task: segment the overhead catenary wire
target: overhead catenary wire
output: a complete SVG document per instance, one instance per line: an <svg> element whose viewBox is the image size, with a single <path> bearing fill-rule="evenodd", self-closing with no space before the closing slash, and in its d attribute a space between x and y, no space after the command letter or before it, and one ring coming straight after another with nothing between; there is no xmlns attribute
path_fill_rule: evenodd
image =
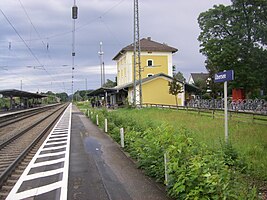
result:
<svg viewBox="0 0 267 200"><path fill-rule="evenodd" d="M26 42L22 37L18 31L16 29L9 19L7 17L4 12L3 12L1 8L0 9L0 10L2 14L9 24L13 29L18 36L27 48L31 54L35 59L38 63L40 65L42 65L38 58L37 57Z"/></svg>
<svg viewBox="0 0 267 200"><path fill-rule="evenodd" d="M127 0L120 0L120 1L111 7L109 8L100 15L79 26L76 27L76 31L80 31L78 30L82 29L87 26L94 22L100 20L98 19L102 18L110 12L121 4L125 1ZM33 39L31 39L31 41L35 41L39 40L50 39L54 38L59 37L70 34L72 33L72 29L71 31L66 31L54 34L49 36ZM26 39L25 41L27 41Z"/></svg>
<svg viewBox="0 0 267 200"><path fill-rule="evenodd" d="M76 30L81 30L85 27L98 20L101 19L102 21L105 26L110 33L112 33L111 29L110 28L104 18L105 17L113 10L121 4L122 3L127 1L124 0L119 0L115 2L108 6L109 8L105 10L104 9L102 13L99 12L100 15L95 17L94 19L88 22L77 27ZM31 20L30 15L32 13L27 13L27 7L22 4L25 1L19 0L18 0L33 28L37 35L33 36L33 38L30 38L30 41L37 40L35 41L40 40L47 51L48 49L49 51L49 44L47 49L47 41L45 40L49 40L50 38L52 38L47 35L39 34L43 32L38 32L38 26L34 26L34 19ZM31 54L37 62L36 65L42 66L46 72L47 73L53 78L54 77L54 73L50 71L49 66L47 69L47 65L43 65L46 64L42 62L43 58L39 55L25 37L24 35L20 35L23 37L19 37L20 39L24 44L30 52ZM19 29L16 29L19 31L14 31L18 34L22 34ZM16 38L14 42L12 39L12 45L14 45L13 43L16 43ZM17 28L15 23L14 25L13 23L14 28ZM69 34L73 31L68 31ZM118 38L113 38L117 40L118 42ZM11 18L9 18L11 22L12 22ZM51 72L53 76L50 75ZM6 10L2 10L0 11L4 11ZM103 22L104 19L105 22ZM54 78L53 81L55 81ZM50 64L52 63L47 63Z"/></svg>
<svg viewBox="0 0 267 200"><path fill-rule="evenodd" d="M49 76L53 81L56 81L43 65L35 54L27 43L17 30L15 27L8 18L5 14L1 8L0 7L0 11L8 23L12 28L24 44L27 48L30 53L37 62L40 67L41 65L44 70Z"/></svg>
<svg viewBox="0 0 267 200"><path fill-rule="evenodd" d="M18 0L20 4L20 6L21 6L31 25L36 33L38 37L41 41L44 47L44 48L46 51L48 57L53 63L53 60L49 53L49 43L45 43L42 38L41 35L34 24L33 23L27 11L21 1L22 0ZM46 71L45 67L44 68ZM54 78L53 80L55 81Z"/></svg>
<svg viewBox="0 0 267 200"><path fill-rule="evenodd" d="M7 65L3 66L0 66L0 69L5 71L5 73L6 73L13 76L18 77L20 79L24 80L23 85L32 86L36 87L39 92L39 87L43 87L47 85L41 84L39 82L37 83L26 77L21 75L21 73L19 73L15 70L17 72L12 72L19 66L13 66L15 65L10 66L7 62ZM18 61L20 59L16 54L12 47L12 42L9 42L8 45L9 52L9 56L15 57ZM34 68L44 70L41 66L31 66ZM12 69L14 70L9 70ZM29 67L28 65L27 67Z"/></svg>
<svg viewBox="0 0 267 200"><path fill-rule="evenodd" d="M49 53L48 54L49 44L44 42L43 37L42 39L41 35L34 24L33 23L27 11L21 1L22 0L18 0L20 4L20 5L22 8L30 23L36 33L38 37L41 41L43 45L46 50L48 56L51 61L52 59Z"/></svg>
<svg viewBox="0 0 267 200"><path fill-rule="evenodd" d="M22 8L29 21L31 24L37 35L43 44L45 47L46 45L43 40L40 34L35 26L32 21L27 11L20 0L18 0L20 4L20 5Z"/></svg>

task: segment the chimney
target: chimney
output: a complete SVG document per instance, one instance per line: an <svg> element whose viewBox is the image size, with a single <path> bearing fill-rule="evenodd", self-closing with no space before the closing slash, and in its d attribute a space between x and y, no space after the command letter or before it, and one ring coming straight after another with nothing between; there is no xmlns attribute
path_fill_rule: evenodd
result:
<svg viewBox="0 0 267 200"><path fill-rule="evenodd" d="M151 41L151 37L147 37L147 40Z"/></svg>

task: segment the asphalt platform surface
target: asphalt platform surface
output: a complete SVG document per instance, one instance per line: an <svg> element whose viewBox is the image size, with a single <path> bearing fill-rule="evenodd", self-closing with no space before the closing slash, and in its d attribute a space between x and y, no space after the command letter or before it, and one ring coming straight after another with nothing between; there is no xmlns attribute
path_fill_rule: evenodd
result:
<svg viewBox="0 0 267 200"><path fill-rule="evenodd" d="M89 120L83 113L78 110L76 106L73 106L72 115L71 144L68 190L68 199L71 200L165 200L169 199L163 187L144 175L142 171L136 167L133 161L126 156L121 150L118 144L116 143L107 135Z"/></svg>

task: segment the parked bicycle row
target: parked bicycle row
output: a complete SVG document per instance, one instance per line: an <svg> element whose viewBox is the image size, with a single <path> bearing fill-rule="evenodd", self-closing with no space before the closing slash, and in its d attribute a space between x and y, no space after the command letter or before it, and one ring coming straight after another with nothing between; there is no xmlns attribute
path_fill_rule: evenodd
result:
<svg viewBox="0 0 267 200"><path fill-rule="evenodd" d="M228 100L228 108L229 110L238 111L250 111L259 113L263 114L267 114L267 102L263 99L254 99L256 100L250 99L246 99L242 100L238 100L236 101ZM224 107L224 99L191 99L187 104L188 107L193 107L211 109L223 109Z"/></svg>

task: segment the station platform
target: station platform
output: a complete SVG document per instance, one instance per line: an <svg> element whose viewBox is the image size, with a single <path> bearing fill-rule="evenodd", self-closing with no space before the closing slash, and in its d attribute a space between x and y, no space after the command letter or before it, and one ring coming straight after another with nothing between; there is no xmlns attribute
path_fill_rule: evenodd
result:
<svg viewBox="0 0 267 200"><path fill-rule="evenodd" d="M132 160L125 155L117 143L114 142L107 134L102 131L95 125L81 112L74 105L69 108L69 112L65 113L64 121L55 126L53 135L49 136L42 148L47 148L46 150L41 149L26 169L16 185L11 192L8 198L13 200L17 199L48 200L59 200L63 199L76 200L165 200L169 199L166 194L164 187L158 184L144 174L135 164ZM70 124L68 124L68 116L71 117ZM46 157L43 153L48 153ZM52 142L55 142L53 147ZM48 142L49 139L53 141ZM39 162L36 162L38 158Z"/></svg>

